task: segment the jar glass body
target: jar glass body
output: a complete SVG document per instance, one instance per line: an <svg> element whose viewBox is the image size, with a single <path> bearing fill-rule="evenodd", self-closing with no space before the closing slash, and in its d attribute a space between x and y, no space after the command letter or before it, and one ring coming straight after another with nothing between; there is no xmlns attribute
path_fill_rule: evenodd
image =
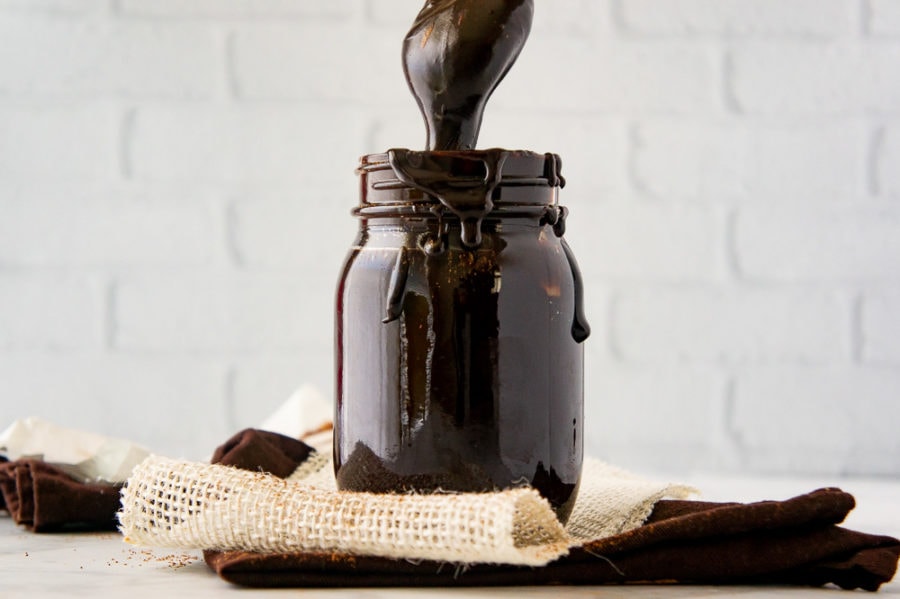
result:
<svg viewBox="0 0 900 599"><path fill-rule="evenodd" d="M483 219L478 247L464 245L458 219L425 211L361 217L359 234L345 262L338 288L336 310L336 368L335 469L339 489L388 493L410 490L483 491L528 484L538 489L565 520L572 507L580 478L583 453L583 345L572 336L578 276L565 242L539 209L504 212L501 191L496 210ZM544 186L531 189L532 208L555 205L556 190ZM517 189L517 200L530 192Z"/></svg>

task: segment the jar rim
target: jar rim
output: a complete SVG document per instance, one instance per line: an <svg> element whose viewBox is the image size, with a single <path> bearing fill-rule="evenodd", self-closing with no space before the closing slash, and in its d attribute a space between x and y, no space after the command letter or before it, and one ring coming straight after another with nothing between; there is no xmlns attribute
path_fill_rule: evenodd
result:
<svg viewBox="0 0 900 599"><path fill-rule="evenodd" d="M493 154L502 153L506 155L499 184L500 187L526 186L565 187L565 178L560 174L561 158L555 153L540 153L528 150L508 150L500 148L492 148L483 150L435 151L415 152L426 157L439 159L453 165L454 161L469 161L483 159ZM361 156L356 170L357 174L363 176L382 171L393 171L389 156L389 152L374 153ZM373 189L384 190L398 190L411 188L397 177L382 177L373 184Z"/></svg>

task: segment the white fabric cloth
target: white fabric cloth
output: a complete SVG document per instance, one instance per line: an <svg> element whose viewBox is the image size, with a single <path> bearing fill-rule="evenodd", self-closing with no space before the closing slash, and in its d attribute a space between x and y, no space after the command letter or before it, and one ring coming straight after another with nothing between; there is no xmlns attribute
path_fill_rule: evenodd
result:
<svg viewBox="0 0 900 599"><path fill-rule="evenodd" d="M334 411L331 402L327 400L317 388L307 384L299 387L279 406L277 410L267 417L257 428L295 438L299 437L308 431L318 429L331 423L334 416Z"/></svg>
<svg viewBox="0 0 900 599"><path fill-rule="evenodd" d="M15 421L0 434L0 454L12 461L24 458L35 458L56 465L74 477L84 482L101 482L120 483L127 479L135 466L140 463L150 454L148 450L129 441L63 427L38 418L32 417Z"/></svg>

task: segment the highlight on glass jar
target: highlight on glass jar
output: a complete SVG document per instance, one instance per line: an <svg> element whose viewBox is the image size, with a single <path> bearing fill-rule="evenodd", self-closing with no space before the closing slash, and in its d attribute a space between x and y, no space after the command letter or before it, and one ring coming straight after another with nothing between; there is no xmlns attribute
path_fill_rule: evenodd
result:
<svg viewBox="0 0 900 599"><path fill-rule="evenodd" d="M579 484L583 455L583 342L590 333L583 313L582 282L575 259L564 238L567 210L558 203L559 190L564 184L557 155L495 149L429 152L398 150L363 157L359 169L361 197L355 212L360 228L340 275L336 306L336 375L335 468L339 489L376 492L435 491L487 491L530 484L546 497L564 522L572 509Z"/></svg>

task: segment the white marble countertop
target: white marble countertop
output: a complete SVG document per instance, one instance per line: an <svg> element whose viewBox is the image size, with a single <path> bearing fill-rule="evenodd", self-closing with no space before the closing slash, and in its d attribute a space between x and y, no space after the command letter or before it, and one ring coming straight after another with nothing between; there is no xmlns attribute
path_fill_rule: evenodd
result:
<svg viewBox="0 0 900 599"><path fill-rule="evenodd" d="M144 550L128 546L116 533L34 534L15 526L8 517L0 517L0 599L54 596L126 597L132 599L147 597L189 597L199 599L239 593L245 596L293 596L362 599L420 597L551 597L558 599L601 596L614 599L619 597L664 598L727 597L841 597L845 592L834 589L820 589L768 587L718 587L660 586L437 589L256 590L236 587L224 582L209 571L198 554L157 550ZM838 486L855 495L858 504L844 525L857 530L900 537L900 480L812 478L808 479L695 477L682 477L704 491L702 499L714 501L754 501L764 499L783 499L825 486ZM882 587L881 596L900 596L900 581L896 580Z"/></svg>

